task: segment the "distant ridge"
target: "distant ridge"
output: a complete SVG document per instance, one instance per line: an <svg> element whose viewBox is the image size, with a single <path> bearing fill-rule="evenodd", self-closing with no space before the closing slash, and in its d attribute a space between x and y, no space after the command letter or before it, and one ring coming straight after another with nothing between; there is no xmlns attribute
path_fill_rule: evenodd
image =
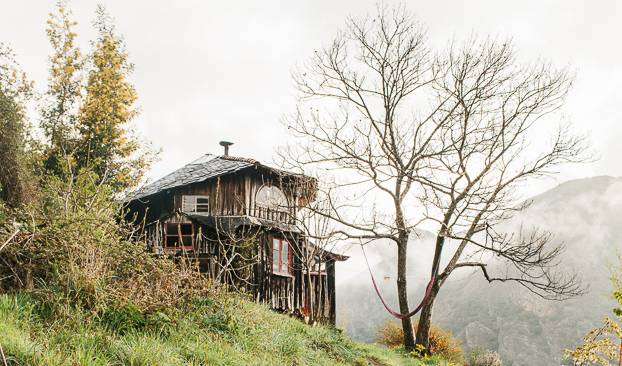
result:
<svg viewBox="0 0 622 366"><path fill-rule="evenodd" d="M514 230L522 225L544 227L554 232L556 242L564 244L566 248L562 262L568 271L577 271L590 291L587 295L562 302L541 300L515 285L497 284L490 286L479 273L464 271L465 276L452 279L440 293L432 321L451 331L462 340L466 348L481 347L496 350L501 354L505 366L540 366L563 365L562 355L563 349L573 347L589 329L599 324L603 317L609 315L614 302L609 298L610 286L609 279L611 266L616 264L617 255L622 253L622 177L596 176L566 181L529 199L533 204L512 220L509 225ZM374 341L379 326L389 318L375 299L367 278L363 272L338 290L338 322L355 338L367 341ZM413 300L417 298L423 278L430 273L426 263L432 247L431 240L424 235L410 249L416 257L409 260L409 283ZM378 273L394 273L393 253L389 251L376 265ZM396 303L394 277L382 285L387 299Z"/></svg>

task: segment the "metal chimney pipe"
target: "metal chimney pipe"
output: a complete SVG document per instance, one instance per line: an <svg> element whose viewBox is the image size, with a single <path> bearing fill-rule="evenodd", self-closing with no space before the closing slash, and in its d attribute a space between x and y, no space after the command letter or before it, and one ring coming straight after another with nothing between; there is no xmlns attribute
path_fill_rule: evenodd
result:
<svg viewBox="0 0 622 366"><path fill-rule="evenodd" d="M229 154L229 146L233 145L233 143L232 142L224 141L220 141L219 144L224 147L224 156L228 156Z"/></svg>

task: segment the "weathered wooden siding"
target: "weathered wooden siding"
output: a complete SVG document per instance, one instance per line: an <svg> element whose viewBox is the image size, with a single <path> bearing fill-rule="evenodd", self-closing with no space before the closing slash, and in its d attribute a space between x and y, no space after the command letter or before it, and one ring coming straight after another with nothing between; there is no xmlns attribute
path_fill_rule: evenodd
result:
<svg viewBox="0 0 622 366"><path fill-rule="evenodd" d="M272 268L272 250L271 245L273 237L283 237L282 233L262 230L252 236L252 240L256 240L257 260L252 266L248 283L234 283L230 275L219 279L226 284L245 288L255 301L268 304L274 309L292 314L297 311L302 314L309 313L312 308L318 321L334 324L335 318L335 312L334 261L328 261L326 274L312 274L309 279L302 267L301 261L298 255L293 256L291 275L274 274ZM226 250L226 239L216 234L212 228L196 223L181 215L159 221L146 227L146 236L151 247L155 252L163 254L174 254L161 246L164 240L163 224L168 222L193 223L194 227L194 251L186 254L198 261L200 270L214 279L220 273L224 265L222 250ZM287 238L294 253L300 253L299 240L291 233ZM307 288L311 288L313 301L307 296Z"/></svg>
<svg viewBox="0 0 622 366"><path fill-rule="evenodd" d="M209 197L209 212L203 214L207 216L253 216L280 222L291 222L296 213L296 207L300 200L296 195L297 190L274 174L265 174L253 168L239 173L223 176L206 181L172 189L131 203L127 217L144 228L147 241L154 252L162 254L181 254L163 248L164 238L163 225L167 223L193 223L193 250L183 254L191 256L198 261L201 271L213 278L217 277L224 265L223 258L228 238L210 227L192 220L180 212L183 195L197 195ZM335 317L334 290L334 264L327 265L327 273L323 275L315 275L310 279L304 274L300 259L296 254L293 258L291 277L272 272L272 237L285 234L265 227L258 227L259 233L252 236L256 243L256 262L251 266L249 282L241 285L256 301L268 304L274 309L285 312L308 311L310 306L316 308L317 320L334 324ZM290 213L271 212L257 206L255 200L258 190L265 184L280 187L289 201ZM288 233L287 239L294 248L294 253L300 253L297 234ZM311 289L317 302L310 305L307 294L307 288ZM221 281L235 286L233 277L224 277Z"/></svg>
<svg viewBox="0 0 622 366"><path fill-rule="evenodd" d="M294 223L299 199L296 195L296 190L291 188L278 177L263 174L251 169L244 174L236 174L219 177L210 180L172 189L140 200L132 201L128 209L127 219L138 224L149 224L170 216L181 210L182 206L182 196L187 195L207 196L209 200L209 212L203 214L210 216L241 216L246 215L290 224ZM269 209L256 205L255 198L258 191L264 185L274 185L280 188L286 196L290 207L287 211Z"/></svg>
<svg viewBox="0 0 622 366"><path fill-rule="evenodd" d="M182 195L199 195L209 197L209 210L208 215L217 216L223 216L244 215L246 197L245 180L243 175L231 175L229 176L219 177L210 181L197 183L182 187L176 189L173 194L173 206L174 210L181 210L182 206Z"/></svg>
<svg viewBox="0 0 622 366"><path fill-rule="evenodd" d="M173 210L181 210L183 195L199 195L209 197L209 215L216 216L225 216L246 215L281 221L290 221L295 213L295 205L297 200L294 191L283 186L278 178L263 175L251 169L247 174L241 174L219 177L205 182L201 182L175 189L172 193ZM278 215L273 212L268 212L255 204L255 198L259 189L266 184L275 185L283 190L292 209L289 215Z"/></svg>

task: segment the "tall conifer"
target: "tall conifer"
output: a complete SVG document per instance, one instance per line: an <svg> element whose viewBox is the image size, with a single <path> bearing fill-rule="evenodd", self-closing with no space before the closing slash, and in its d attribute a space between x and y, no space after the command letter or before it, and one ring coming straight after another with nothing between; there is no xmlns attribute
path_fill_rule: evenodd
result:
<svg viewBox="0 0 622 366"><path fill-rule="evenodd" d="M97 9L97 15L95 23L98 33L93 52L90 56L90 68L86 90L86 95L79 114L79 122L80 141L76 155L79 167L91 169L103 179L120 191L130 188L138 183L147 164L147 155L142 152L140 143L128 125L137 114L135 103L137 99L137 93L128 79L133 69L133 64L129 62L128 55L121 37L117 35L111 20L101 4Z"/></svg>

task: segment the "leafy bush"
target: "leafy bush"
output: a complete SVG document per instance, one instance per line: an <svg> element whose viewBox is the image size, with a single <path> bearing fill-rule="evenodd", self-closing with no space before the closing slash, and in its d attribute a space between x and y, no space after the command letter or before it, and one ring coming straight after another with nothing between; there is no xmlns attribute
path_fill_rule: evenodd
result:
<svg viewBox="0 0 622 366"><path fill-rule="evenodd" d="M401 327L395 322L391 321L387 321L378 331L378 339L379 343L383 344L390 348L397 348L403 346L403 331Z"/></svg>
<svg viewBox="0 0 622 366"><path fill-rule="evenodd" d="M502 362L500 357L498 353L490 350L481 350L477 349L472 351L470 356L468 366L502 366Z"/></svg>
<svg viewBox="0 0 622 366"><path fill-rule="evenodd" d="M571 359L574 365L609 365L614 361L618 360L620 353L620 345L622 342L622 256L618 257L619 263L612 276L611 281L613 285L612 297L618 302L617 306L612 309L615 318L606 317L603 322L603 325L590 330L583 338L583 342L577 346L574 350L566 349L564 352L564 358Z"/></svg>
<svg viewBox="0 0 622 366"><path fill-rule="evenodd" d="M209 284L196 267L184 260L157 256L147 251L145 243L130 239L133 233L131 227L118 219L122 208L109 187L97 183L96 175L84 172L67 182L55 177L48 177L37 200L19 209L9 213L12 219L0 223L0 243L7 243L2 250L3 260L0 264L0 287L6 291L27 291L47 303L57 312L71 313L77 308L99 313L110 307L121 309L132 307L143 313L155 313L186 304L198 296L206 295Z"/></svg>
<svg viewBox="0 0 622 366"><path fill-rule="evenodd" d="M453 337L451 333L439 327L432 325L430 331L430 347L429 352L433 355L439 355L449 361L460 363L464 361L464 352L459 341ZM403 346L403 331L400 325L392 321L388 321L379 329L379 342L391 348L397 348ZM414 324L413 328L416 331L418 325Z"/></svg>

